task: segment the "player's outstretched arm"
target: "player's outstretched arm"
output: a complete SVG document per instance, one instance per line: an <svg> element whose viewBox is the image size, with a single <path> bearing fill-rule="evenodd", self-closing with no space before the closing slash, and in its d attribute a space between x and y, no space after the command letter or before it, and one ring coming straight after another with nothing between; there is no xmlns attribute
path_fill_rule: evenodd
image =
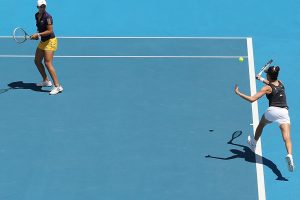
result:
<svg viewBox="0 0 300 200"><path fill-rule="evenodd" d="M245 95L245 94L239 91L239 89L238 85L235 85L235 93L242 98L252 103L253 102L254 102L263 96L263 95L268 94L271 92L271 87L267 85L265 86L258 92L255 95L251 96Z"/></svg>

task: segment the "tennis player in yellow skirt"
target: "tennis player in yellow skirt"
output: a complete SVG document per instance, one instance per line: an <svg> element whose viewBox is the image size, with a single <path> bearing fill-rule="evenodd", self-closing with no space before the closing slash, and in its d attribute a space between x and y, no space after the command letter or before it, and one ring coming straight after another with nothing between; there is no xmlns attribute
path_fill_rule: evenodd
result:
<svg viewBox="0 0 300 200"><path fill-rule="evenodd" d="M52 89L49 94L54 95L59 93L63 91L63 87L61 86L59 82L54 68L53 63L54 52L57 50L58 42L53 31L53 20L50 14L46 12L46 8L47 4L45 0L38 0L37 3L38 12L35 14L36 24L38 32L30 37L37 40L41 38L41 40L36 50L35 57L35 63L43 79L41 83L37 83L37 86L46 87L52 87L52 82L48 78L46 73L45 68L42 62L44 59L44 63L54 83L54 87Z"/></svg>

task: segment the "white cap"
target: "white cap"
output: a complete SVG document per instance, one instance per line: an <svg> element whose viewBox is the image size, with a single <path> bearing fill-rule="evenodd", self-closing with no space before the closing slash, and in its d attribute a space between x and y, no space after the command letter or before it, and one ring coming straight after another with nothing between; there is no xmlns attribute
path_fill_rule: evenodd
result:
<svg viewBox="0 0 300 200"><path fill-rule="evenodd" d="M47 5L46 0L38 0L37 2L37 6L46 5Z"/></svg>

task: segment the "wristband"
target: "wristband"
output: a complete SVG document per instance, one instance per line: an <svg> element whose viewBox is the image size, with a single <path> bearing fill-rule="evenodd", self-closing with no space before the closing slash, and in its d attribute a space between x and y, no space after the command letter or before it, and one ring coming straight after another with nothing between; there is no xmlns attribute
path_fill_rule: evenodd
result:
<svg viewBox="0 0 300 200"><path fill-rule="evenodd" d="M261 82L264 82L265 79L262 77L259 79Z"/></svg>
<svg viewBox="0 0 300 200"><path fill-rule="evenodd" d="M37 33L39 40L41 37L40 33Z"/></svg>

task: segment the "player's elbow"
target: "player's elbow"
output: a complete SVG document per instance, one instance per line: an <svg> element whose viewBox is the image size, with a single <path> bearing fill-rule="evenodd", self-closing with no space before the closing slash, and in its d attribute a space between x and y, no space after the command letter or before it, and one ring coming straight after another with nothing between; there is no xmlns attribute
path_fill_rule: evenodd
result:
<svg viewBox="0 0 300 200"><path fill-rule="evenodd" d="M253 97L250 97L249 101L252 103L258 100L256 99L258 98Z"/></svg>

